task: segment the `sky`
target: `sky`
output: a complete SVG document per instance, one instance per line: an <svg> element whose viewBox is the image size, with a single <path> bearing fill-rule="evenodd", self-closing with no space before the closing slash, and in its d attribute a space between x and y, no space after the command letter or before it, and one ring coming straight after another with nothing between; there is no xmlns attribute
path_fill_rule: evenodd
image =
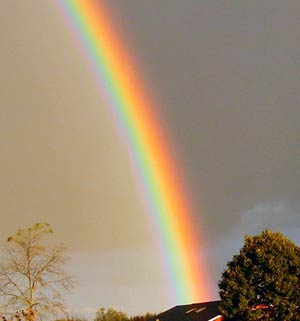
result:
<svg viewBox="0 0 300 321"><path fill-rule="evenodd" d="M138 60L147 91L159 102L159 115L180 171L188 187L187 196L196 212L195 223L204 234L205 244L203 252L210 267L217 300L217 283L227 262L242 247L244 234L256 234L267 228L282 232L296 244L300 244L300 142L299 122L300 118L300 32L299 27L300 5L299 1L262 0L258 1L218 0L109 0L112 12L126 38L126 44ZM149 311L159 312L181 302L170 302L167 282L161 264L153 232L134 179L129 154L99 94L93 79L58 11L52 0L2 0L0 6L0 124L1 132L0 237L1 241L18 229L42 220L50 223L54 230L55 242L63 242L68 246L71 259L69 267L78 284L68 299L71 310L92 317L99 306L113 307L131 314Z"/></svg>

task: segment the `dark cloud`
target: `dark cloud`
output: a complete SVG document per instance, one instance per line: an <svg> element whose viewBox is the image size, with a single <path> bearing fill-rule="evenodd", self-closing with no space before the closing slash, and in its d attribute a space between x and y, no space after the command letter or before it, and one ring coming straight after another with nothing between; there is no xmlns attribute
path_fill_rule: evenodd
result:
<svg viewBox="0 0 300 321"><path fill-rule="evenodd" d="M193 200L199 212L201 223L207 230L208 237L218 235L222 237L237 227L235 223L240 214L261 203L281 200L292 203L299 198L299 143L300 135L298 122L300 118L299 99L300 77L299 57L300 53L298 20L300 6L297 1L200 1L115 1L114 4L135 43L135 53L142 58L154 89L161 98L161 110L166 126L184 170L188 182L193 188Z"/></svg>
<svg viewBox="0 0 300 321"><path fill-rule="evenodd" d="M246 1L144 0L108 0L115 11L120 28L125 34L124 40L143 69L147 90L160 101L159 112L172 150L189 189L187 195L199 215L195 220L206 234L207 243L205 250L216 282L226 262L241 247L244 233L257 233L266 227L280 230L297 242L300 222L299 209L300 153L299 108L300 76L300 30L299 26L300 6L299 1L261 0ZM17 0L5 0L1 2L0 19L1 28L0 75L1 181L0 192L1 238L5 237L19 227L39 221L49 221L56 231L56 240L66 242L80 258L76 272L82 282L82 292L75 294L71 302L83 311L93 311L98 305L116 305L135 312L137 297L142 310L168 304L166 280L162 280L160 260L152 254L156 251L153 234L136 188L128 155L100 98L93 80L68 31L52 2L28 0L24 4ZM90 293L94 293L95 301L87 302ZM144 273L149 278L142 283ZM90 284L95 277L97 284Z"/></svg>

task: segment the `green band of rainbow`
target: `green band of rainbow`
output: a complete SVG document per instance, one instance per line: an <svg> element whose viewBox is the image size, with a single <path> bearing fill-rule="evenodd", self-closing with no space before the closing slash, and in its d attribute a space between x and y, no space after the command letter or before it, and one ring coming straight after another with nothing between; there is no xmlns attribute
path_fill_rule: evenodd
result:
<svg viewBox="0 0 300 321"><path fill-rule="evenodd" d="M126 41L117 28L107 7L102 1L90 0L56 0L59 7L83 54L90 67L98 86L101 96L109 110L116 120L132 159L138 180L138 184L149 213L155 224L157 236L162 258L171 287L170 294L175 296L176 302L185 303L196 301L204 301L211 297L210 279L201 254L202 246L199 235L193 225L193 214L186 198L174 159L171 155L170 149L157 116L157 106L147 94L140 76L140 70L125 45Z"/></svg>

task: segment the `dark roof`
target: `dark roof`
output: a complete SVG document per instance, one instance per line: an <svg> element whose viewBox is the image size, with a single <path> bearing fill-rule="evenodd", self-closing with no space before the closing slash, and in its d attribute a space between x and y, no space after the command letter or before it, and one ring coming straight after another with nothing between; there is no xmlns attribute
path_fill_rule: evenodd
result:
<svg viewBox="0 0 300 321"><path fill-rule="evenodd" d="M182 305L176 306L166 311L159 314L150 321L155 321L159 318L159 321L207 321L219 315L218 306L221 301L210 301L212 302L197 303L186 305Z"/></svg>

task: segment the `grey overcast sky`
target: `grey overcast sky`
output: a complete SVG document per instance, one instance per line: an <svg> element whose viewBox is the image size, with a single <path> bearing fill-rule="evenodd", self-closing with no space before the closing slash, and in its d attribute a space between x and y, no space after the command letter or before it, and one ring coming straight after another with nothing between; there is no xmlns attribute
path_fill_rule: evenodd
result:
<svg viewBox="0 0 300 321"><path fill-rule="evenodd" d="M206 234L207 246L205 254L213 272L213 280L216 284L226 263L242 245L244 235L257 233L266 227L283 232L296 243L300 243L300 51L300 2L291 0L183 0L109 0L128 41L128 45L141 62L148 89L159 98L162 123L166 124L167 133L175 148L174 152L190 190L189 198L199 213L198 220ZM68 244L72 258L70 268L78 280L78 286L69 300L71 308L92 318L95 309L101 306L113 306L130 314L148 311L158 312L180 302L169 302L166 281L161 268L153 236L132 176L132 170L127 151L116 131L104 106L91 76L52 0L2 0L0 4L0 137L1 155L0 212L1 218L0 233L2 241L19 227L25 227L37 221L48 221L55 230L56 240Z"/></svg>

